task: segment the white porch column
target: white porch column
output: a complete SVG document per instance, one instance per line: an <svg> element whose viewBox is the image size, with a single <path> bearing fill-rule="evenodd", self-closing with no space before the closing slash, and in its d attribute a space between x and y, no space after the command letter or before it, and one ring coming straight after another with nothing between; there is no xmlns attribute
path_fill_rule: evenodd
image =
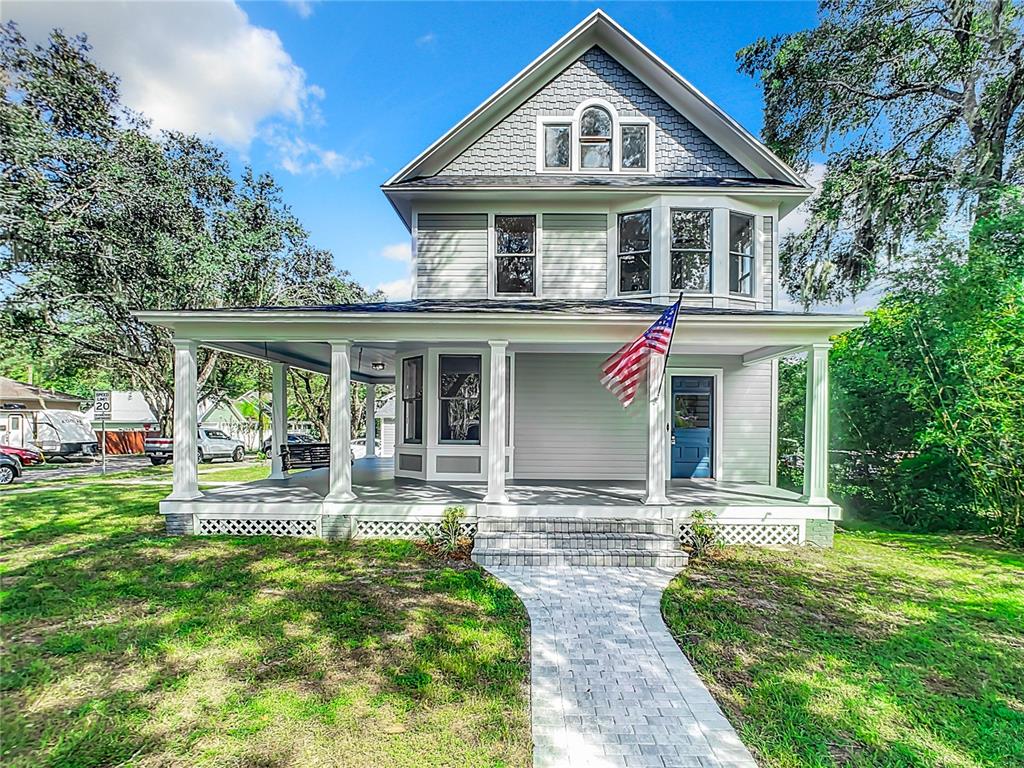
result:
<svg viewBox="0 0 1024 768"><path fill-rule="evenodd" d="M648 448L646 496L644 500L644 505L664 505L669 502L666 494L667 472L666 456L668 449L667 443L668 429L666 414L665 394L662 386L665 370L663 365L652 357L648 362L648 388L646 393L642 391L639 395L648 397Z"/></svg>
<svg viewBox="0 0 1024 768"><path fill-rule="evenodd" d="M829 405L828 352L831 345L825 343L808 346L806 389L803 502L811 504L831 504L828 495L828 457L829 435L828 425Z"/></svg>
<svg viewBox="0 0 1024 768"><path fill-rule="evenodd" d="M489 398L489 411L487 441L487 467L488 487L484 502L494 504L508 504L505 486L506 403L506 384L507 368L506 359L507 341L490 341Z"/></svg>
<svg viewBox="0 0 1024 768"><path fill-rule="evenodd" d="M175 500L192 500L202 495L198 488L197 465L198 436L197 363L197 343L193 340L173 339L174 355L173 476L172 494L167 498Z"/></svg>
<svg viewBox="0 0 1024 768"><path fill-rule="evenodd" d="M376 385L367 383L366 388L365 415L366 425L365 435L366 449L366 456L371 457L376 456L376 420L375 409Z"/></svg>
<svg viewBox="0 0 1024 768"><path fill-rule="evenodd" d="M331 342L330 431L330 476L328 493L324 501L335 502L345 502L353 500L355 496L351 487L351 428L350 359L351 342L347 341Z"/></svg>
<svg viewBox="0 0 1024 768"><path fill-rule="evenodd" d="M271 468L270 479L284 479L287 475L281 453L281 445L287 445L288 422L287 415L287 382L288 366L279 362L272 362L272 397L271 408L272 412L271 439Z"/></svg>

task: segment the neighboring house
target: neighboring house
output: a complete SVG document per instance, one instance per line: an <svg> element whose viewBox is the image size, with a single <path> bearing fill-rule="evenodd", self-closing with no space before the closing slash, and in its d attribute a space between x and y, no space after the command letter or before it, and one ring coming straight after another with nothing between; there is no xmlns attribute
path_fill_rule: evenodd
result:
<svg viewBox="0 0 1024 768"><path fill-rule="evenodd" d="M161 505L170 531L290 533L296 535L414 535L451 503L465 505L469 527L484 517L549 515L669 519L684 539L694 509L713 509L727 541L827 543L840 512L827 496L828 349L830 337L862 324L862 317L779 311L778 222L813 193L803 178L601 11L592 14L382 186L412 238L414 284L411 301L347 305L140 312L139 317L175 333L176 423L195 426L196 349L201 345L273 362L276 430L283 429L286 366L328 374L332 387L331 468L284 478L276 464L270 482L200 494L193 466L175 466L174 491ZM646 329L681 292L683 298L667 372L626 411L599 383L601 361ZM809 352L805 494L775 489L778 358L799 350ZM397 439L392 477L368 476L349 466L349 385L394 384ZM194 456L194 428L178 431L177 455Z"/></svg>
<svg viewBox="0 0 1024 768"><path fill-rule="evenodd" d="M0 445L19 447L37 446L48 456L71 456L83 454L92 455L97 447L96 440L81 412L81 407L86 401L82 398L28 384L0 376Z"/></svg>
<svg viewBox="0 0 1024 768"><path fill-rule="evenodd" d="M393 395L387 398L376 411L376 416L379 426L380 455L385 458L394 456L396 430L395 421L395 400Z"/></svg>
<svg viewBox="0 0 1024 768"><path fill-rule="evenodd" d="M111 418L105 424L95 419L94 405L84 413L84 418L90 423L98 438L105 433L107 454L143 454L145 436L159 430L159 421L152 411L141 391L124 391L112 390L111 395Z"/></svg>

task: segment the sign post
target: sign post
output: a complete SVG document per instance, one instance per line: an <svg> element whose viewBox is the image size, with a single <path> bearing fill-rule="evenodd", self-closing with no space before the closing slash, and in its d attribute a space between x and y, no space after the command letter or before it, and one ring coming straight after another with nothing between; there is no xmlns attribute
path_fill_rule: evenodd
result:
<svg viewBox="0 0 1024 768"><path fill-rule="evenodd" d="M101 422L101 427L102 474L106 475L106 421L110 420L112 415L112 404L111 391L96 391L94 397L94 419Z"/></svg>

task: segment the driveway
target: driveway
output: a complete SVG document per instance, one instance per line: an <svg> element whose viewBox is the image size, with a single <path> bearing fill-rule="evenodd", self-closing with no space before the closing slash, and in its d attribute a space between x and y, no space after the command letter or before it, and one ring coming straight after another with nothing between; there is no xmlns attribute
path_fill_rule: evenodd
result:
<svg viewBox="0 0 1024 768"><path fill-rule="evenodd" d="M567 567L496 567L487 569L515 590L525 604L531 620L531 688L535 768L673 768L757 768L756 763L678 646L661 618L659 597L677 570L657 568L591 568Z"/></svg>

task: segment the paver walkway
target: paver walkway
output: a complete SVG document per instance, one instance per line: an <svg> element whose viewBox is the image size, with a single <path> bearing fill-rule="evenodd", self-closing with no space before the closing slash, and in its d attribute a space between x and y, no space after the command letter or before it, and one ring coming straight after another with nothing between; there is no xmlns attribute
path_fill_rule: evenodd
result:
<svg viewBox="0 0 1024 768"><path fill-rule="evenodd" d="M635 768L757 768L756 763L668 631L660 614L660 596L677 570L657 568L591 568L564 566L560 567L491 567L490 572L513 588L525 604L531 619L531 686L535 768Z"/></svg>

